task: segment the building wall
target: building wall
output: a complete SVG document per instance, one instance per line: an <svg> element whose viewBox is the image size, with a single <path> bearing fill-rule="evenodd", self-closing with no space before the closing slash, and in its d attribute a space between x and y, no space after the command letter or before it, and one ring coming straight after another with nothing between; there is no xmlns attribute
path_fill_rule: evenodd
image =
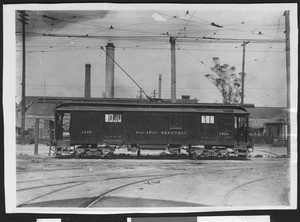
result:
<svg viewBox="0 0 300 222"><path fill-rule="evenodd" d="M276 139L279 139L283 140L287 139L287 125L283 123L275 123L273 124L266 124L266 129L265 136L268 137Z"/></svg>

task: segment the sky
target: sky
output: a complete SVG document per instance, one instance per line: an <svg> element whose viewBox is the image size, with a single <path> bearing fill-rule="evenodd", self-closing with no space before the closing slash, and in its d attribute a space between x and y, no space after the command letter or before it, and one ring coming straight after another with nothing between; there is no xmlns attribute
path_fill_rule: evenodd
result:
<svg viewBox="0 0 300 222"><path fill-rule="evenodd" d="M49 8L40 10L27 10L29 23L26 27L26 96L59 96L84 97L84 86L85 64L91 63L92 97L102 97L105 90L105 53L101 48L106 46L109 42L115 45L115 60L143 89L149 96L153 96L153 90L158 91L158 76L162 73L162 99L170 99L171 85L170 81L171 73L170 48L169 37L176 37L176 58L177 100L183 95L188 95L202 103L209 103L222 102L221 94L215 86L204 75L211 73L214 57L218 57L222 64L228 64L236 67L236 73L242 73L243 41L249 41L245 49L245 103L250 103L256 106L285 107L287 103L286 62L285 43L285 26L284 7L277 7L262 11L258 10L232 7L212 7L207 10L189 5L175 9L166 5L165 7L149 7L149 9L134 7L91 8L87 10L72 10L67 7L58 10ZM139 94L139 89L126 75L122 70L115 66L115 98L136 98ZM18 12L15 16L16 58L16 103L21 100L22 52L22 31Z"/></svg>

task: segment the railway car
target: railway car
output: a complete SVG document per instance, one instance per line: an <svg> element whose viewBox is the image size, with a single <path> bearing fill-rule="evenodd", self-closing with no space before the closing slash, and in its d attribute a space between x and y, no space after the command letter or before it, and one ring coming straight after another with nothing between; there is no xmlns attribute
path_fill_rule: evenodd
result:
<svg viewBox="0 0 300 222"><path fill-rule="evenodd" d="M81 155L91 156L92 155L98 156L105 153L113 153L115 148L121 147L136 148L138 156L142 150L151 147L164 147L168 150L186 148L188 155L197 156L215 156L222 157L230 154L222 151L230 149L242 157L247 157L247 146L249 146L248 127L248 122L249 114L245 108L236 105L206 104L197 103L193 104L162 103L156 102L141 103L109 102L79 102L63 103L57 106L55 110L55 124L53 145L54 145L56 155L61 155L63 150L76 149L82 149ZM198 152L200 148L204 152ZM107 149L104 153L103 149Z"/></svg>

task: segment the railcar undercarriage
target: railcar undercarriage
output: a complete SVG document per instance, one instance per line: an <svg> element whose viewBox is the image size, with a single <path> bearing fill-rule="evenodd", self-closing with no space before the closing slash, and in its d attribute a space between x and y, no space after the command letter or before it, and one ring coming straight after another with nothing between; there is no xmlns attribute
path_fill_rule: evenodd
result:
<svg viewBox="0 0 300 222"><path fill-rule="evenodd" d="M201 145L195 146L167 146L160 148L148 146L148 148L142 148L135 146L125 146L105 145L105 144L97 146L89 145L69 146L65 143L58 146L53 146L50 150L49 154L54 157L59 158L93 159L126 158L130 159L131 158L142 158L158 158L191 159L229 159L242 158L246 159L249 155L249 153L253 151L253 147L248 144L239 144L239 147L232 148L228 147L216 146L205 146Z"/></svg>

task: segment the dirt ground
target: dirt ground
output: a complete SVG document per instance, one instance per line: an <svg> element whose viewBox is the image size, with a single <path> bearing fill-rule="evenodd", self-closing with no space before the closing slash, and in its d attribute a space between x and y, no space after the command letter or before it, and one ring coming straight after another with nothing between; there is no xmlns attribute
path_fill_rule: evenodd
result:
<svg viewBox="0 0 300 222"><path fill-rule="evenodd" d="M57 159L48 157L49 148L43 145L39 147L39 155L33 156L33 145L23 146L17 144L17 207L85 207L89 208L116 207L177 207L244 206L288 206L290 193L290 159L284 158L287 148L279 147L257 146L248 160L196 160L114 159Z"/></svg>

